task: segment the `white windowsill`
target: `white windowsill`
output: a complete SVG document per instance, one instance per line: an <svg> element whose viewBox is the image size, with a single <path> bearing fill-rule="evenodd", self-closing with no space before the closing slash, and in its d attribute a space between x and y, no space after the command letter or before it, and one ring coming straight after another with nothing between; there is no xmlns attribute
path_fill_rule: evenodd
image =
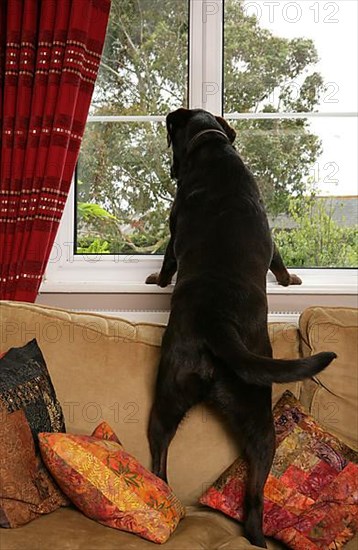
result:
<svg viewBox="0 0 358 550"><path fill-rule="evenodd" d="M143 283L119 282L102 282L98 281L70 282L56 282L46 281L41 284L40 293L62 293L72 293L120 293L139 294L143 293L158 294L170 294L175 286L171 285L165 288L161 288L156 285L147 285Z"/></svg>
<svg viewBox="0 0 358 550"><path fill-rule="evenodd" d="M293 269L289 272L294 272L302 278L304 284L296 286L283 287L276 282L274 277L270 272L268 275L267 294L280 294L285 295L292 294L296 295L305 294L334 294L353 295L357 294L358 284L358 270L354 269ZM71 281L61 282L46 280L41 285L40 293L106 293L135 294L171 294L175 285L171 285L163 289L155 285L147 285L143 283L137 283L121 281Z"/></svg>

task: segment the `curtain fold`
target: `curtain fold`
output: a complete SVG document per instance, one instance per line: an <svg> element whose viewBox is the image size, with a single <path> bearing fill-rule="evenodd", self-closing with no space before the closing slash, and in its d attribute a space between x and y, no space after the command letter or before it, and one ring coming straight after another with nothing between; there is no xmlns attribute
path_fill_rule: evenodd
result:
<svg viewBox="0 0 358 550"><path fill-rule="evenodd" d="M1 136L0 223L0 298L10 300L35 301L50 254L67 197L77 159L100 61L110 9L110 0L12 0L0 3L0 114Z"/></svg>

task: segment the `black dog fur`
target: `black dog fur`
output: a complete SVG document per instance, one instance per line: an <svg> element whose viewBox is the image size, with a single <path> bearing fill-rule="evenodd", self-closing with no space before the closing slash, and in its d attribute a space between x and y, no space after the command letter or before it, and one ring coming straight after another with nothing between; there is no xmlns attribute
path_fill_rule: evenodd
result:
<svg viewBox="0 0 358 550"><path fill-rule="evenodd" d="M173 146L172 176L177 179L177 192L170 216L170 238L160 273L150 275L146 282L166 287L177 270L177 280L172 297L170 318L163 339L155 396L149 423L149 437L154 473L167 481L167 449L181 421L192 406L203 401L213 403L226 417L248 462L249 474L245 504L245 533L252 544L266 548L262 529L263 489L275 453L275 437L271 407L271 387L273 382L290 382L313 376L329 365L336 355L329 352L298 360L274 360L268 333L267 319L266 274L270 268L281 285L301 284L299 277L289 274L272 240L265 211L255 179L233 147L235 133L225 120L202 110L179 109L167 116L168 144Z"/></svg>

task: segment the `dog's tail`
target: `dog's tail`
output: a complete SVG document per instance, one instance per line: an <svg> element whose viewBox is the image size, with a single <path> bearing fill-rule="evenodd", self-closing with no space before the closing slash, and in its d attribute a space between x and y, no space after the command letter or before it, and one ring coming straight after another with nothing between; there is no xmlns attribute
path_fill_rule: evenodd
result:
<svg viewBox="0 0 358 550"><path fill-rule="evenodd" d="M229 343L228 339L214 342L209 346L212 353L222 361L244 381L249 384L263 385L265 386L274 383L284 383L293 382L312 377L317 374L330 364L337 356L334 352L322 352L309 357L295 360L275 359L254 354L247 350L238 336Z"/></svg>

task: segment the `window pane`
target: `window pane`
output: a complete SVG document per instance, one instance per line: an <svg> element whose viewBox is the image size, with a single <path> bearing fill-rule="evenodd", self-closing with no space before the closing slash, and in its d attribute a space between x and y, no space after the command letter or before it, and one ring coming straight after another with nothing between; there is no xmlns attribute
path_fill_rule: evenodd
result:
<svg viewBox="0 0 358 550"><path fill-rule="evenodd" d="M172 107L186 106L187 102L188 42L188 0L112 0L111 11L105 46L92 104L91 114L134 115L166 114Z"/></svg>
<svg viewBox="0 0 358 550"><path fill-rule="evenodd" d="M259 184L269 216L273 234L287 265L298 267L358 267L358 202L356 194L349 193L358 180L356 157L355 152L358 146L355 119L345 118L323 118L310 122L306 119L246 120L237 121L228 119L237 132L236 145L239 153L255 175Z"/></svg>
<svg viewBox="0 0 358 550"><path fill-rule="evenodd" d="M241 156L255 174L267 206L274 236L288 265L299 267L357 267L357 236L358 202L356 197L329 193L336 188L345 189L343 181L357 181L357 168L354 153L358 144L351 140L353 120L342 118L332 120L327 118L313 121L288 119L229 121L237 132L236 146ZM170 178L170 157L166 144L166 135L164 123L88 123L82 155L78 167L77 253L96 253L143 254L163 253L168 237L168 217L175 191L175 184ZM325 136L321 141L316 134ZM113 143L120 144L113 149Z"/></svg>
<svg viewBox="0 0 358 550"><path fill-rule="evenodd" d="M76 240L75 253L116 253L121 254L162 253L165 249L166 238L168 231L168 212L174 192L170 174L169 158L166 145L166 135L163 123L139 122L100 122L91 118L86 127L77 169L76 202ZM170 110L187 105L188 69L188 30L189 0L113 0L104 51L92 101L90 113L93 117L106 115L129 116L166 115Z"/></svg>
<svg viewBox="0 0 358 550"><path fill-rule="evenodd" d="M175 191L175 184L170 178L170 162L166 140L166 131L164 123L127 123L115 122L98 123L88 123L77 170L77 225L76 253L149 254L164 252L169 231L168 222L168 215Z"/></svg>
<svg viewBox="0 0 358 550"><path fill-rule="evenodd" d="M358 3L347 0L336 2L309 2L305 0L272 2L241 0L225 0L224 84L224 109L228 117L233 113L262 113L295 112L342 113L345 117L312 117L305 119L247 120L234 123L238 131L238 149L257 177L273 227L273 231L287 263L293 266L314 267L344 267L357 265L357 166L356 162L357 138L357 117L352 115L357 109L357 38L356 27Z"/></svg>
<svg viewBox="0 0 358 550"><path fill-rule="evenodd" d="M245 0L225 0L224 88L224 112L242 112L281 111L295 112L308 111L337 112L357 111L357 86L358 48L356 27L358 11L358 2L350 0L340 0L336 2L297 0L293 2L268 2Z"/></svg>

